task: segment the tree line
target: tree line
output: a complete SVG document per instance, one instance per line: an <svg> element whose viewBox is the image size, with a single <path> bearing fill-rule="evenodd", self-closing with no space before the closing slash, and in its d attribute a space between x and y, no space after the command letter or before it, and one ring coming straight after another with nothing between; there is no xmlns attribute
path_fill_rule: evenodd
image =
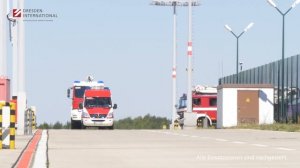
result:
<svg viewBox="0 0 300 168"><path fill-rule="evenodd" d="M144 116L140 116L133 119L130 117L123 119L121 119L115 122L115 128L118 129L161 129L165 126L167 128L168 128L171 121L164 117L160 117L152 116L149 114L148 114Z"/></svg>
<svg viewBox="0 0 300 168"><path fill-rule="evenodd" d="M114 128L117 129L157 129L168 128L171 121L169 120L165 117L160 117L152 116L149 114L146 115L133 118L129 117L123 119L117 120L114 121ZM38 128L41 129L71 129L71 124L69 121L65 123L63 123L58 121L54 123L55 124L45 122L39 125Z"/></svg>
<svg viewBox="0 0 300 168"><path fill-rule="evenodd" d="M70 129L71 127L71 123L69 121L65 123L64 124L58 121L54 123L55 124L45 122L39 125L38 128L41 129Z"/></svg>

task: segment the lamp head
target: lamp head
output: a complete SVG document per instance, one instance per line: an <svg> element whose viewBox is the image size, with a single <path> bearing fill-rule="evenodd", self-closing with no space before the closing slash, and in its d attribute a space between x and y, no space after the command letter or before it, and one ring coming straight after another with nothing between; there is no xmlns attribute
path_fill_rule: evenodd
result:
<svg viewBox="0 0 300 168"><path fill-rule="evenodd" d="M274 1L272 0L267 0L267 1L272 7L276 8L277 7Z"/></svg>
<svg viewBox="0 0 300 168"><path fill-rule="evenodd" d="M291 7L293 8L297 7L295 6L298 5L300 2L300 0L295 0Z"/></svg>
<svg viewBox="0 0 300 168"><path fill-rule="evenodd" d="M232 32L232 29L226 24L224 27L229 31Z"/></svg>
<svg viewBox="0 0 300 168"><path fill-rule="evenodd" d="M253 27L254 23L252 22L243 30L246 32L251 28Z"/></svg>
<svg viewBox="0 0 300 168"><path fill-rule="evenodd" d="M152 1L151 5L162 6L188 6L190 1L190 0L152 0ZM192 6L198 6L200 5L199 0L191 0L191 2Z"/></svg>

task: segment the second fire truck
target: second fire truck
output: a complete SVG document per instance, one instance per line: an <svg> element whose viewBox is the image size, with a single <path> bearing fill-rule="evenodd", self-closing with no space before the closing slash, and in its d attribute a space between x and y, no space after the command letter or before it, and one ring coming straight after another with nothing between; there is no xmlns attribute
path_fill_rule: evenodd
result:
<svg viewBox="0 0 300 168"><path fill-rule="evenodd" d="M71 129L79 129L87 127L105 127L113 129L113 109L117 108L116 104L112 105L111 98L111 92L108 87L105 87L103 81L94 81L92 76L88 76L87 81L74 81L73 86L68 89L68 98L72 99L71 118Z"/></svg>
<svg viewBox="0 0 300 168"><path fill-rule="evenodd" d="M199 127L202 127L205 119L207 119L209 127L210 126L216 124L217 120L217 88L215 87L209 87L198 85L197 86L193 88L192 99L192 109L193 115L186 115L187 111L187 106L186 104L187 98L186 94L182 94L184 95L180 97L179 103L178 110L177 112L180 117L178 118L184 118L184 121L191 121L193 126L194 125L195 125ZM192 116L194 116L190 119L186 117Z"/></svg>

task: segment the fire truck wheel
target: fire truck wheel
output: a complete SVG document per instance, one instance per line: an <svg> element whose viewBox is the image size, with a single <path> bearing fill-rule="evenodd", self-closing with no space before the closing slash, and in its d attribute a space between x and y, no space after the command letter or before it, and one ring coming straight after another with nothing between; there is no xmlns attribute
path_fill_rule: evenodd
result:
<svg viewBox="0 0 300 168"><path fill-rule="evenodd" d="M86 129L87 127L82 124L84 123L81 123L81 127L80 125L81 129Z"/></svg>
<svg viewBox="0 0 300 168"><path fill-rule="evenodd" d="M81 122L75 121L71 119L71 129L81 129Z"/></svg>
<svg viewBox="0 0 300 168"><path fill-rule="evenodd" d="M71 129L76 129L76 122L71 119Z"/></svg>
<svg viewBox="0 0 300 168"><path fill-rule="evenodd" d="M108 127L109 130L113 130L114 129L114 125Z"/></svg>

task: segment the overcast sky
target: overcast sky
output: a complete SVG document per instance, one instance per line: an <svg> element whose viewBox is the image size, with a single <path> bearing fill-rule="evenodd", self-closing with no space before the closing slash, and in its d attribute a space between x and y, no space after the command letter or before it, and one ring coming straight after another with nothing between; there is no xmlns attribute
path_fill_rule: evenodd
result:
<svg viewBox="0 0 300 168"><path fill-rule="evenodd" d="M59 121L65 122L70 119L71 100L66 97L66 89L72 85L74 80L85 80L87 75L93 75L96 80L102 80L111 88L113 95L113 100L119 107L115 113L117 119L149 114L171 118L172 80L171 76L172 62L172 7L149 6L151 0L111 0L107 1L91 0L26 0L24 8L35 8L52 13L56 13L59 17L52 22L26 22L26 87L29 106L33 105L37 106L38 123ZM224 25L228 23L235 33L239 33L251 22L255 23L254 27L240 38L240 56L246 70L250 68L277 60L281 58L281 44L282 16L264 0L201 0L201 6L193 8L193 42L194 46L193 65L193 84L216 85L219 77L235 73L236 45L236 39L229 32L224 29ZM188 11L186 7L179 7L178 12L178 97L187 91L186 65L187 67ZM292 56L300 53L300 4L286 16L286 56ZM294 0L276 0L277 6L285 12L291 5ZM9 71L11 75L11 66Z"/></svg>

